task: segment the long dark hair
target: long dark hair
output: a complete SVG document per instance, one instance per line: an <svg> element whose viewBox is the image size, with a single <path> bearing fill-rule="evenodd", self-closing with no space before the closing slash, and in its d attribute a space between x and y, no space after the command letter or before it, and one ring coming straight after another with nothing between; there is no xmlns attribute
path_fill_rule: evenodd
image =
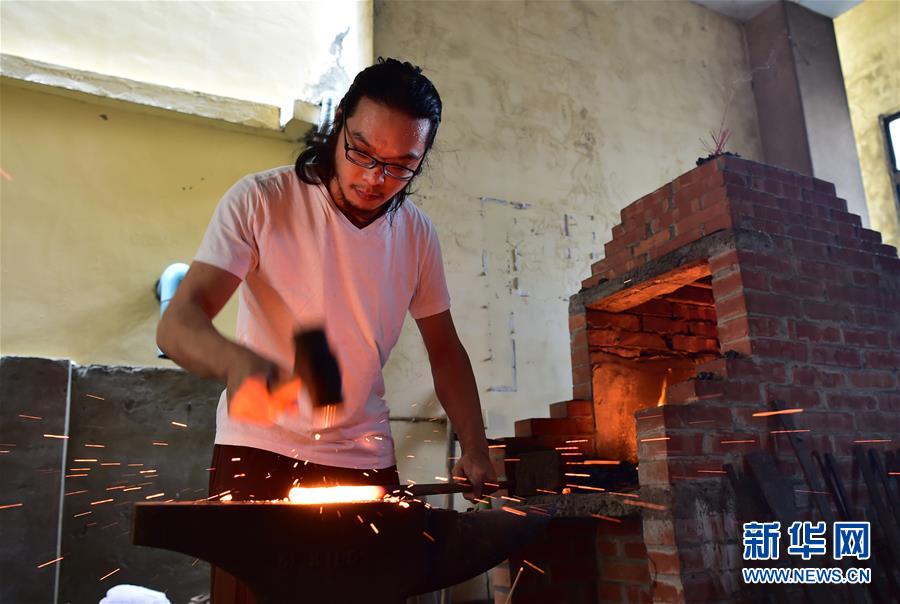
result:
<svg viewBox="0 0 900 604"><path fill-rule="evenodd" d="M306 137L306 147L296 160L295 171L301 180L309 184L327 184L335 175L334 157L340 134L346 119L353 116L360 100L364 97L401 112L415 119L429 119L430 126L423 159L416 174L420 173L428 152L432 146L441 120L442 104L439 94L430 80L422 74L419 67L396 59L379 57L378 62L360 72L339 104L331 127L325 132L313 129ZM395 212L409 193L414 177L390 200L387 213Z"/></svg>

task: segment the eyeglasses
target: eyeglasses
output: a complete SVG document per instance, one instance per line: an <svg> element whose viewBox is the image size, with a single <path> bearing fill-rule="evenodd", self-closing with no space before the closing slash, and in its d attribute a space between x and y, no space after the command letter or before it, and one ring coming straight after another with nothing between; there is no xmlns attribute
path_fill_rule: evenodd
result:
<svg viewBox="0 0 900 604"><path fill-rule="evenodd" d="M347 138L347 127L345 123L344 130L344 147L346 159L351 162L366 169L370 169L380 165L384 174L393 178L406 181L412 179L419 169L412 169L402 165L383 162L378 160L366 153L349 145Z"/></svg>

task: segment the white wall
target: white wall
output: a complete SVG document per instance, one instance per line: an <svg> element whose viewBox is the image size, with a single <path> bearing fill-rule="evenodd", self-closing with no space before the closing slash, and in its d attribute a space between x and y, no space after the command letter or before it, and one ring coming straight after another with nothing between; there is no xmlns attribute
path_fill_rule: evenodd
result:
<svg viewBox="0 0 900 604"><path fill-rule="evenodd" d="M689 2L466 2L464 11L457 2L437 1L419 3L386 0L375 2L374 54L404 58L418 64L435 83L444 101L444 116L430 164L418 185L418 202L433 219L441 237L455 320L473 362L492 437L513 435L514 420L548 416L548 404L572 397L567 302L602 254L622 208L694 166L696 158L707 154L699 140L718 127L733 90L726 126L734 132L727 149L751 159L760 159L760 146L742 29L736 21ZM388 396L395 412L437 410L421 342L410 321L386 369ZM441 466L415 450L416 458L408 467L429 479L428 468Z"/></svg>
<svg viewBox="0 0 900 604"><path fill-rule="evenodd" d="M343 0L294 2L78 1L48 2L4 0L0 5L0 48L2 52L63 66L179 88L275 105L289 113L294 99L318 102L323 88L336 87L341 95L357 72L372 62L372 0Z"/></svg>

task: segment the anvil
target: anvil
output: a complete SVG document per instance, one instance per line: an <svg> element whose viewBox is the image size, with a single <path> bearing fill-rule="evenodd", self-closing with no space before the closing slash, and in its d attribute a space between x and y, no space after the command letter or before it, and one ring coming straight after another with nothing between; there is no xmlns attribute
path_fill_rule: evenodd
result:
<svg viewBox="0 0 900 604"><path fill-rule="evenodd" d="M133 542L138 545L162 548L201 558L230 573L248 585L260 604L374 602L395 604L413 595L431 592L462 582L497 565L512 552L539 535L549 519L548 515L505 509L465 512L432 508L417 500L401 503L384 501L306 505L266 502L216 502L136 503L133 518Z"/></svg>

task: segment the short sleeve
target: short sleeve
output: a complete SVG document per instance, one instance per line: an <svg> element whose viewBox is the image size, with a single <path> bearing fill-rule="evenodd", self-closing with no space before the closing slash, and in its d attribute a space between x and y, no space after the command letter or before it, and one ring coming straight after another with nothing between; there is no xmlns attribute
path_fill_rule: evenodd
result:
<svg viewBox="0 0 900 604"><path fill-rule="evenodd" d="M414 319L419 319L440 313L450 308L450 297L446 282L439 240L434 226L427 220L422 251L419 261L419 274L416 288L410 303L409 312Z"/></svg>
<svg viewBox="0 0 900 604"><path fill-rule="evenodd" d="M257 223L256 216L259 205L259 193L254 179L250 175L239 181L229 189L217 205L194 259L218 267L231 273L243 280L251 269L257 265L259 257L255 227Z"/></svg>

